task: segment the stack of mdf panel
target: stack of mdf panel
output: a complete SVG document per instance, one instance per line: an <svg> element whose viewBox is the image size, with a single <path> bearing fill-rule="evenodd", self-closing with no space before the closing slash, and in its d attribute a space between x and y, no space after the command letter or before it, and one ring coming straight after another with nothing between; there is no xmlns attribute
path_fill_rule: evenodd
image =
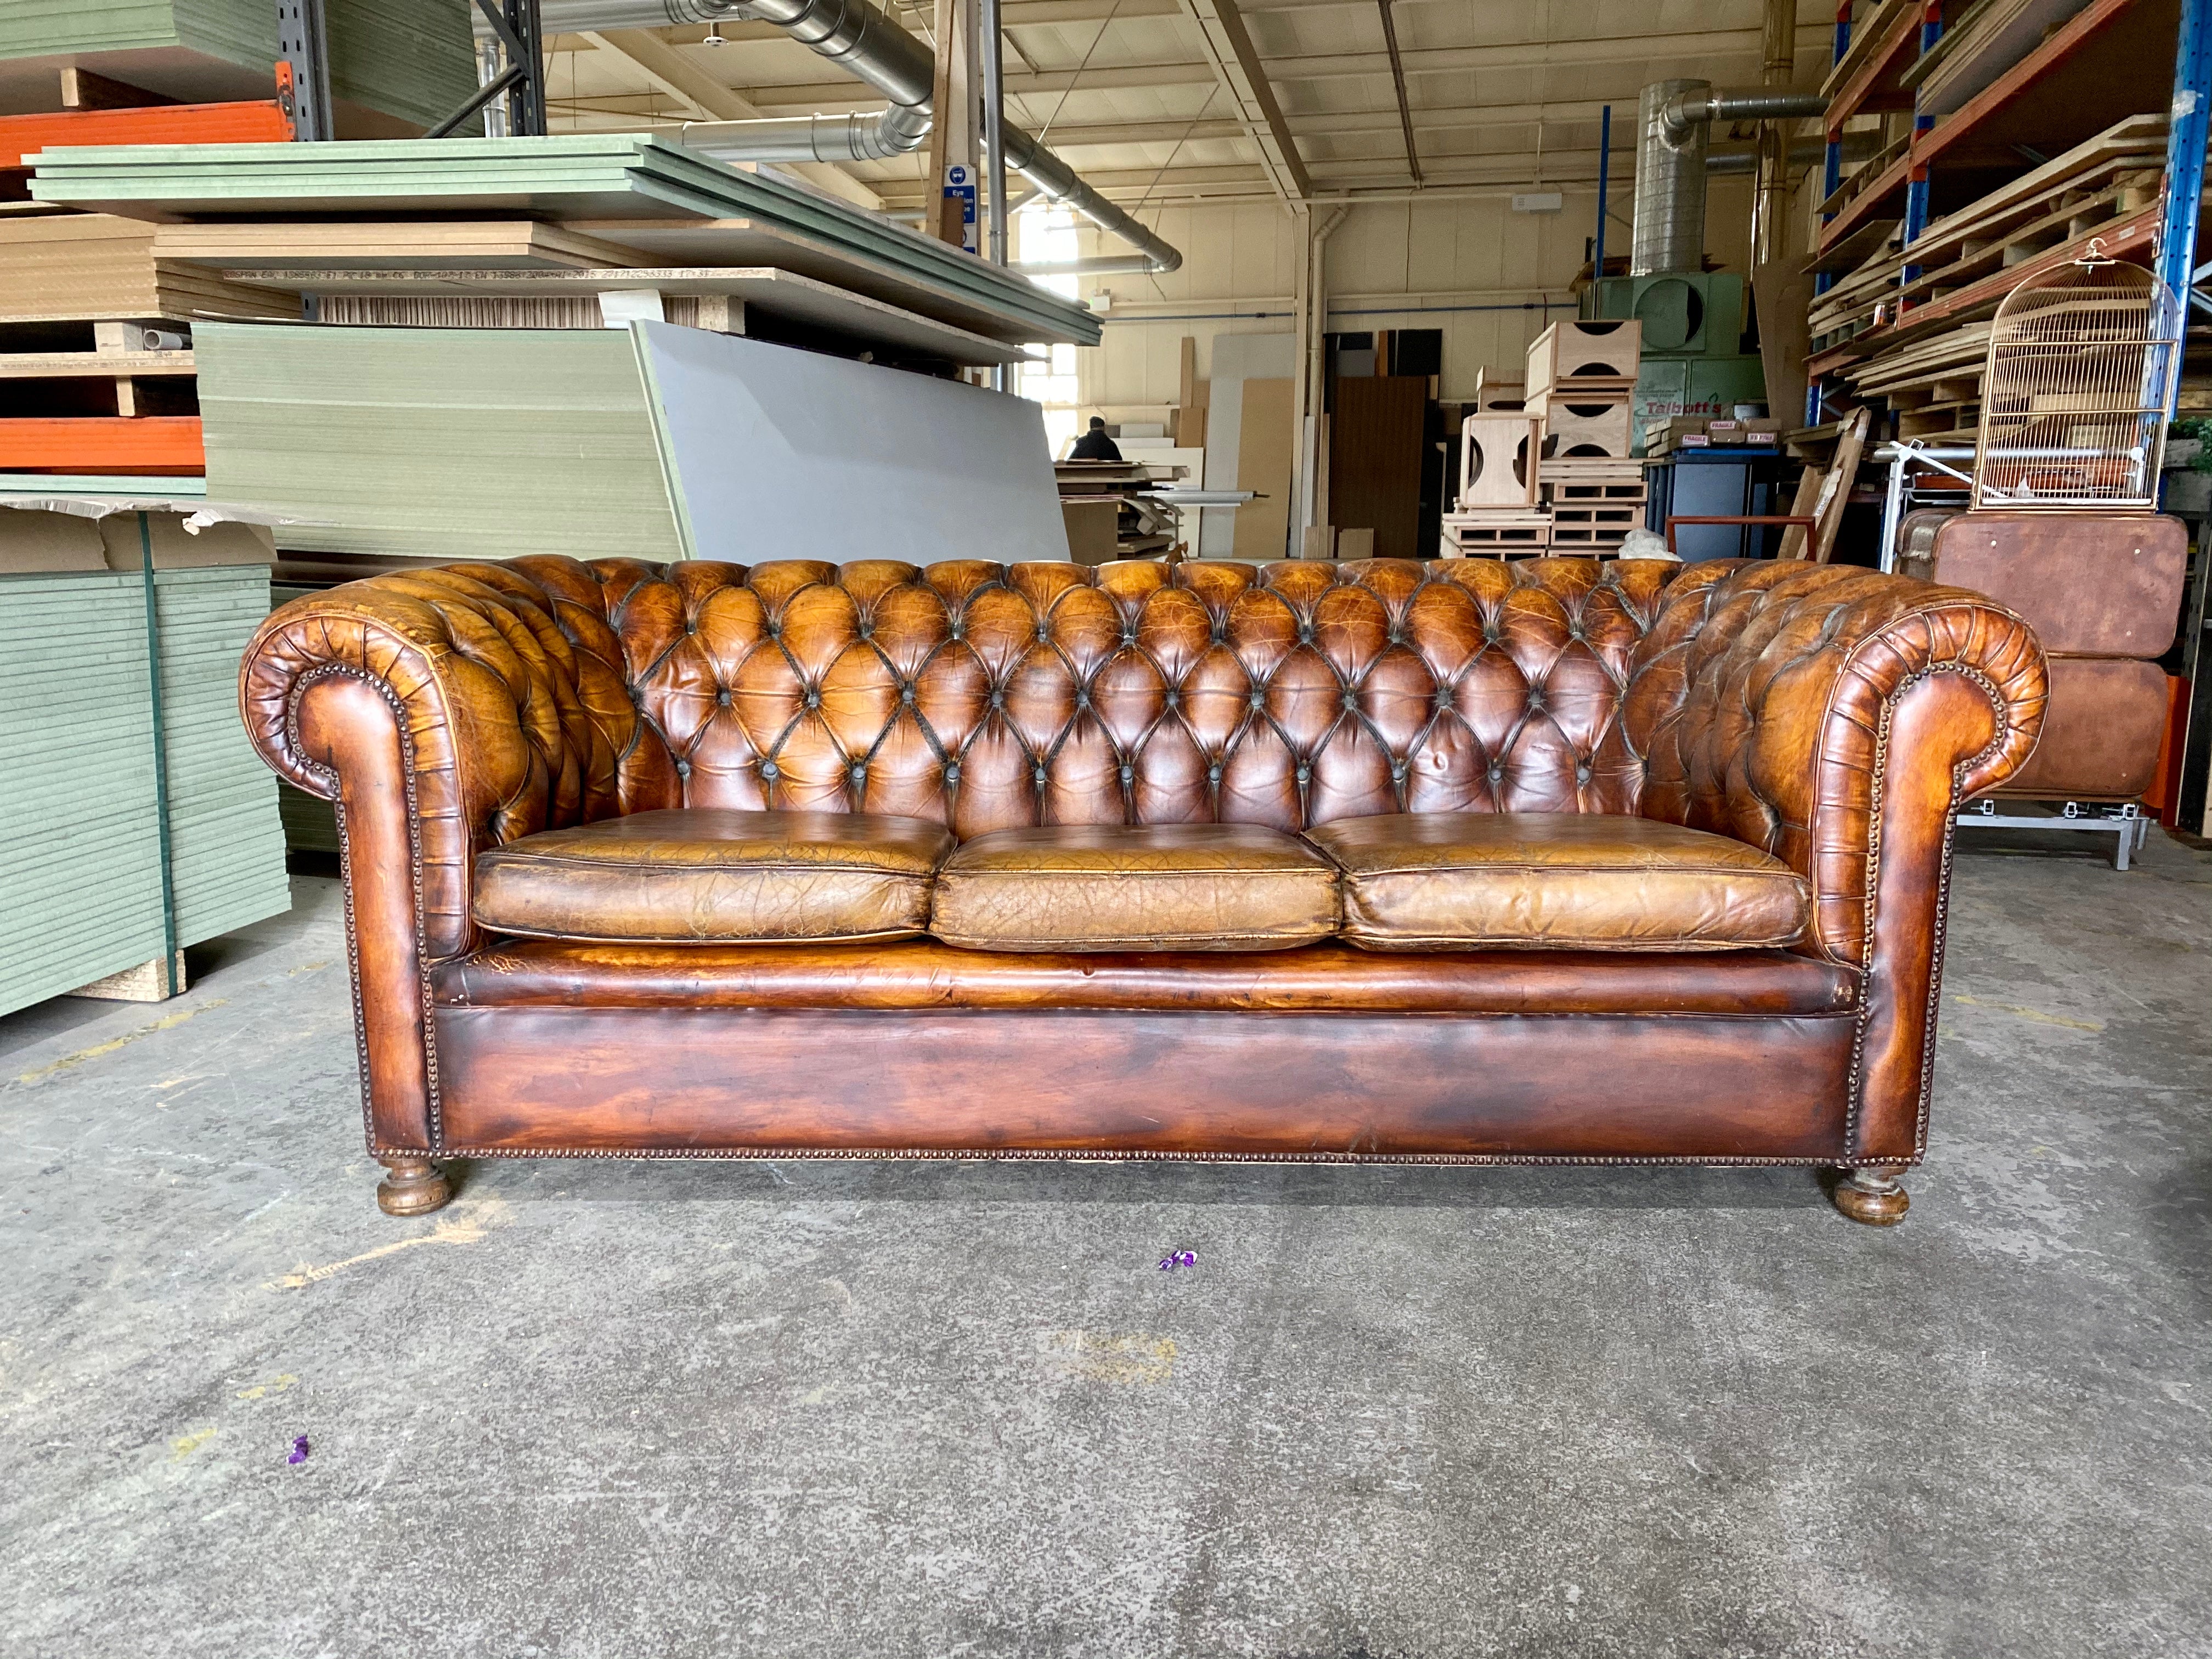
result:
<svg viewBox="0 0 2212 1659"><path fill-rule="evenodd" d="M233 281L358 301L406 301L412 314L383 314L356 304L349 321L482 325L499 319L452 302L533 300L553 325L594 325L605 319L602 295L628 289L655 295L650 309L621 313L675 320L671 300L720 298L775 309L775 283L750 289L736 280L750 270L781 273L783 290L824 307L828 293L874 303L865 319L851 307L850 334L892 325L884 308L1006 346L1044 341L1094 345L1101 333L1096 316L1007 270L764 173L744 173L647 135L566 135L544 138L49 149L38 155L31 190L37 201L165 222L161 257L195 260ZM447 226L466 222L489 257L446 243ZM502 220L510 227L504 244L488 228Z"/></svg>
<svg viewBox="0 0 2212 1659"><path fill-rule="evenodd" d="M0 9L0 112L46 109L58 82L88 87L104 103L215 102L273 96L278 8L269 0L11 0ZM342 137L410 137L435 125L460 106L477 84L470 8L456 0L324 0L325 33L337 131Z"/></svg>
<svg viewBox="0 0 2212 1659"><path fill-rule="evenodd" d="M495 559L568 547L650 561L935 557L946 547L999 562L1065 557L1067 546L1041 411L1036 404L961 384L673 324L643 321L619 330L433 329L207 324L198 336L210 495L282 520L286 550L382 558Z"/></svg>
<svg viewBox="0 0 2212 1659"><path fill-rule="evenodd" d="M8 810L0 813L0 1013L161 962L165 935L148 623L142 570L110 567L137 561L136 515L100 521L12 511L0 516L0 776L5 776ZM156 569L154 645L160 672L175 942L185 947L284 911L290 902L274 779L253 754L236 715L236 663L270 605L266 563ZM168 516L153 521L157 562L207 555ZM10 560L23 538L26 532L47 557ZM9 574L11 562L79 566Z"/></svg>
<svg viewBox="0 0 2212 1659"><path fill-rule="evenodd" d="M158 257L150 223L24 202L0 214L0 474L187 476L203 465L191 343L192 321L202 317L297 317L300 305L293 295L231 283L205 268ZM24 158L51 146L285 139L291 124L274 100L208 105L77 109L0 117L0 177L27 178Z"/></svg>
<svg viewBox="0 0 2212 1659"><path fill-rule="evenodd" d="M1640 324L1623 320L1581 320L1554 323L1531 344L1527 358L1528 409L1542 424L1540 473L1544 504L1551 520L1550 549L1556 554L1611 555L1644 520L1645 493L1641 464L1631 458L1632 434L1632 402L1640 366Z"/></svg>

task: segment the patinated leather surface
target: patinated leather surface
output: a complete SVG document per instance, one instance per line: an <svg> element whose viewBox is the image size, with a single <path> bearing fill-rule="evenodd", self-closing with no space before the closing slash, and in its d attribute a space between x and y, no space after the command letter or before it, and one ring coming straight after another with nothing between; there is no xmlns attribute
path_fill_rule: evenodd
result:
<svg viewBox="0 0 2212 1659"><path fill-rule="evenodd" d="M2028 763L2004 785L2001 793L2021 798L2137 798L2152 786L2169 714L2168 678L2156 663L2114 658L2052 657L2050 661L2050 703L2040 742Z"/></svg>
<svg viewBox="0 0 2212 1659"><path fill-rule="evenodd" d="M584 563L554 556L386 576L295 601L264 624L241 668L241 706L252 740L283 777L341 804L372 1131L380 1149L438 1149L454 1085L424 1020L428 969L477 945L469 889L477 854L526 834L676 805L855 809L930 818L965 835L1038 823L1244 821L1288 830L1382 811L1498 810L1626 811L1732 836L1783 859L1812 884L1816 919L1807 945L1834 964L1866 969L1838 1161L1907 1161L1917 1155L1953 804L2002 785L2033 747L2045 700L2042 657L2018 618L1975 595L1838 567L1573 561L1037 566ZM619 1139L633 1115L608 1096L599 1144Z"/></svg>
<svg viewBox="0 0 2212 1659"><path fill-rule="evenodd" d="M2046 653L2151 659L2171 648L2179 618L2187 561L2188 532L2184 520L2166 515L2078 515L2070 514L1977 512L1949 517L1936 527L1929 549L1913 574L1984 594L2020 615L2034 630Z"/></svg>
<svg viewBox="0 0 2212 1659"><path fill-rule="evenodd" d="M1815 906L1809 943L1836 961L1868 966L1878 806L1884 774L1900 764L1937 781L1944 800L1980 793L2013 774L2035 746L2047 691L2044 658L2031 632L2013 615L1979 596L1855 568L1792 562L1705 562L1683 571L1633 659L1633 683L1606 750L1639 785L1640 815L1731 836L1778 857L1809 880ZM1928 746L1891 751L1896 702L1938 675L1959 678L1978 694L1956 705L1957 718L1925 732ZM1932 820L1930 888L1940 873L1948 805ZM1921 947L1932 948L1936 918L1924 915L1914 930Z"/></svg>
<svg viewBox="0 0 2212 1659"><path fill-rule="evenodd" d="M1018 1012L702 1009L441 1008L434 1010L452 1151L555 1155L623 1153L680 1157L870 1154L1288 1158L1837 1161L1842 1154L1855 1024L1850 1014L1801 1018L1146 1012L1064 1009Z"/></svg>
<svg viewBox="0 0 2212 1659"><path fill-rule="evenodd" d="M657 947L503 939L433 969L433 997L438 1004L494 1007L1023 1010L1078 1008L1220 1012L1358 1012L1404 1013L1800 1015L1845 1012L1854 1006L1856 975L1800 952L1769 950L1656 956L1563 951L1469 951L1436 955L1370 953L1338 942L1256 953L1054 954L968 951L922 939L886 945Z"/></svg>
<svg viewBox="0 0 2212 1659"><path fill-rule="evenodd" d="M951 945L1000 951L1274 951L1330 937L1340 923L1336 872L1326 858L1298 838L1255 824L1199 823L1147 825L1064 825L998 830L966 842L943 865L936 881L928 932Z"/></svg>
<svg viewBox="0 0 2212 1659"><path fill-rule="evenodd" d="M526 836L481 854L477 869L475 919L491 931L545 938L678 943L898 939L919 934L927 926L932 878L955 844L942 826L923 820L866 814L671 808Z"/></svg>
<svg viewBox="0 0 2212 1659"><path fill-rule="evenodd" d="M1810 902L1803 879L1780 860L1734 839L1642 817L1553 813L1439 814L1343 819L1307 832L1343 872L1344 938L1370 951L1422 951L1516 948L1658 952L1775 947L1794 944L1804 933Z"/></svg>

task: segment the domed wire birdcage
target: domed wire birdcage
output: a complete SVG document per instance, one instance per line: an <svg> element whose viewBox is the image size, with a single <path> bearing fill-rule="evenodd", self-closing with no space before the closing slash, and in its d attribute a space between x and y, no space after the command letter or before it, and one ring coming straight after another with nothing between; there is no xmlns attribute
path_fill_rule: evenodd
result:
<svg viewBox="0 0 2212 1659"><path fill-rule="evenodd" d="M2168 391L2178 351L2179 310L2155 275L2142 266L2106 258L2093 239L2087 257L2021 284L2002 301L1994 319L1983 385L1973 505L1978 508L2130 511L2155 511Z"/></svg>

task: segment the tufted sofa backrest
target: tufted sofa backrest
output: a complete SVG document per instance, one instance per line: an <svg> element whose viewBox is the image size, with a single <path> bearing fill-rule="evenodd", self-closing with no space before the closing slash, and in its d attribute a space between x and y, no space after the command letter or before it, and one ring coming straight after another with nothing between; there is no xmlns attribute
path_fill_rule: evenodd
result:
<svg viewBox="0 0 2212 1659"><path fill-rule="evenodd" d="M1296 830L1335 818L1410 811L1637 811L1642 764L1613 733L1635 657L1674 566L1579 560L1156 564L819 563L653 565L544 557L427 572L422 580L486 582L544 606L572 652L575 707L524 712L549 750L550 795L532 828L662 806L790 807L912 815L946 823L961 836L1043 823L1246 822Z"/></svg>

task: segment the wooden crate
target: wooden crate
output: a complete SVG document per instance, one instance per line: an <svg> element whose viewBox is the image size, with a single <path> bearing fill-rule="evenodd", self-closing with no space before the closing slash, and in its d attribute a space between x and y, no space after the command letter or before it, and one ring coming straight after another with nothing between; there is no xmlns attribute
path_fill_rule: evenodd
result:
<svg viewBox="0 0 2212 1659"><path fill-rule="evenodd" d="M1554 395L1540 399L1535 408L1543 419L1545 428L1544 462L1547 465L1554 459L1629 459L1633 435L1630 401L1626 394L1577 396L1571 404Z"/></svg>
<svg viewBox="0 0 2212 1659"><path fill-rule="evenodd" d="M1579 383L1578 389L1633 390L1640 364L1640 322L1623 319L1565 320L1550 325L1528 349L1526 385L1531 399L1571 381Z"/></svg>
<svg viewBox="0 0 2212 1659"><path fill-rule="evenodd" d="M1534 416L1511 412L1468 415L1462 424L1460 484L1456 505L1464 512L1490 507L1534 507L1538 501L1541 422Z"/></svg>
<svg viewBox="0 0 2212 1659"><path fill-rule="evenodd" d="M1443 514L1440 556L1449 559L1471 556L1498 556L1510 552L1540 553L1550 546L1553 523L1548 514L1534 512L1492 511Z"/></svg>

